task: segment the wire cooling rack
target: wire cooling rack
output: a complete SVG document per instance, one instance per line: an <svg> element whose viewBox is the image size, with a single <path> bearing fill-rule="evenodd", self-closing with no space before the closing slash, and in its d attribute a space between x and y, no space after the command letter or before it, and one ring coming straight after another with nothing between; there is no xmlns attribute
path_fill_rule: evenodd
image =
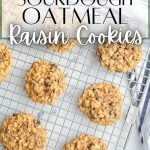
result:
<svg viewBox="0 0 150 150"><path fill-rule="evenodd" d="M106 68L102 67L97 59L95 51L97 46L93 45L88 45L83 47L79 46L73 48L70 52L62 53L58 53L50 50L43 46L35 45L31 45L30 47L23 45L10 45L9 41L5 40L1 41L7 44L10 49L12 49L13 57L13 64L10 75L8 76L6 80L1 83L0 88L0 124L4 120L6 116L11 115L15 112L22 112L31 113L35 115L40 120L43 125L47 130L48 134L48 139L47 150L61 150L64 143L75 137L80 133L86 133L98 136L103 138L109 146L109 150L120 150L125 149L130 134L133 126L136 113L134 113L138 106L138 104L134 105L132 102L133 100L128 82L127 75L126 73L116 73L108 71ZM123 112L120 120L115 124L111 126L104 126L93 123L81 112L77 106L77 102L79 97L85 88L92 84L96 82L102 82L104 81L111 82L119 87L122 94L123 99L124 103L123 108ZM24 80L26 72L30 67L33 62L39 59L43 59L54 62L60 65L64 71L66 78L67 85L65 91L59 98L59 99L55 105L40 104L32 102L27 96L24 87ZM144 50L144 58L148 55L149 49L144 45L143 52ZM144 63L145 59L140 63ZM136 88L134 92L137 92ZM140 101L137 98L136 101ZM143 66L140 65L136 67ZM1 145L0 149L2 149Z"/></svg>

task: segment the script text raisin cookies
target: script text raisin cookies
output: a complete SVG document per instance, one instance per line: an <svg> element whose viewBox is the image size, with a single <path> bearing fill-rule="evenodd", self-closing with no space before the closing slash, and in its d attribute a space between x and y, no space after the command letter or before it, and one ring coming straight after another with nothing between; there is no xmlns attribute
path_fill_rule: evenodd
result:
<svg viewBox="0 0 150 150"><path fill-rule="evenodd" d="M33 115L29 114L21 113L17 113L10 117L7 117L2 123L0 135L0 139L2 144L3 144L5 150L44 150L46 146L47 136L46 130L42 127L42 125L36 123L36 121Z"/></svg>
<svg viewBox="0 0 150 150"><path fill-rule="evenodd" d="M86 114L93 122L103 125L111 125L117 122L119 119L121 115L122 107L122 99L121 94L118 88L112 84L110 83L96 83L85 89L85 90L79 99L78 104L78 105L82 112Z"/></svg>
<svg viewBox="0 0 150 150"><path fill-rule="evenodd" d="M58 44L47 44L47 46L48 48L58 52L62 52L69 51L70 50L78 44L77 40L75 39L69 39L67 43L65 44L61 43L63 42L58 42Z"/></svg>
<svg viewBox="0 0 150 150"><path fill-rule="evenodd" d="M96 136L85 134L81 133L83 134L81 134L77 137L64 145L63 150L107 150L107 146L101 138L97 138Z"/></svg>
<svg viewBox="0 0 150 150"><path fill-rule="evenodd" d="M110 70L112 71L123 72L127 72L131 70L139 63L142 58L142 49L140 45L132 44L123 43L125 44L116 43L108 44L109 43L105 43L103 44L99 44L97 50L97 55L102 65L106 67Z"/></svg>
<svg viewBox="0 0 150 150"><path fill-rule="evenodd" d="M12 58L10 50L2 43L0 43L0 82L4 80L9 73L11 68L12 62Z"/></svg>
<svg viewBox="0 0 150 150"><path fill-rule="evenodd" d="M28 95L33 101L41 103L46 103L51 104L55 103L59 96L62 91L63 93L65 86L65 82L64 75L60 68L55 64L47 61L41 60L37 60L39 61L34 62L29 70L26 75L25 80L25 88Z"/></svg>

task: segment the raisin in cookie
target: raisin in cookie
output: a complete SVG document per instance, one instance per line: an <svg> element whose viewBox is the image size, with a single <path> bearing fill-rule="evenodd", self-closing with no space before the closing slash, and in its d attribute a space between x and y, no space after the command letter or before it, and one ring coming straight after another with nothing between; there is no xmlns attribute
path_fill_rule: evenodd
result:
<svg viewBox="0 0 150 150"><path fill-rule="evenodd" d="M97 55L102 65L106 67L110 70L112 71L123 72L127 72L131 70L139 63L142 58L142 49L140 45L132 44L123 43L125 44L116 43L108 44L109 43L105 43L101 45L99 43L97 50Z"/></svg>
<svg viewBox="0 0 150 150"><path fill-rule="evenodd" d="M63 42L58 42L58 44L47 44L47 46L48 48L58 52L64 52L69 50L76 46L78 42L76 41L78 40L73 39L69 39L67 43L65 44L61 43Z"/></svg>
<svg viewBox="0 0 150 150"><path fill-rule="evenodd" d="M69 142L64 145L63 150L107 150L107 146L103 141L101 138L97 138L96 136L85 134L80 134L79 136Z"/></svg>
<svg viewBox="0 0 150 150"><path fill-rule="evenodd" d="M5 79L8 74L9 74L12 63L12 57L9 49L2 43L0 43L0 82Z"/></svg>
<svg viewBox="0 0 150 150"><path fill-rule="evenodd" d="M47 136L46 130L42 127L42 125L36 123L36 121L33 115L29 114L21 113L15 113L17 114L12 114L14 115L10 117L10 116L5 119L2 123L0 135L0 139L5 149L6 150L44 150L46 146Z"/></svg>
<svg viewBox="0 0 150 150"><path fill-rule="evenodd" d="M65 82L64 75L60 68L55 64L47 61L41 60L37 60L39 61L34 62L29 70L26 75L25 80L25 88L28 95L31 99L32 100L36 102L43 103L53 104L58 98L58 97L65 87Z"/></svg>
<svg viewBox="0 0 150 150"><path fill-rule="evenodd" d="M115 123L118 121L121 115L122 104L122 100L120 92L118 88L112 84L110 83L96 83L86 89L85 90L79 99L78 104L78 105L82 112L86 114L93 122L104 125L111 125Z"/></svg>

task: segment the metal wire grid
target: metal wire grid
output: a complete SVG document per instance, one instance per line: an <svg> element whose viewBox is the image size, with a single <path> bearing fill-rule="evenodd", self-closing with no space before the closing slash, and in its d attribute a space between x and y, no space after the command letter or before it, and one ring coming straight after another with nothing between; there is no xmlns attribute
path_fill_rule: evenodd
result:
<svg viewBox="0 0 150 150"><path fill-rule="evenodd" d="M65 53L57 53L49 50L45 47L37 45L32 45L28 47L24 45L10 45L8 40L7 42L6 40L1 42L5 42L12 50L13 54L13 64L11 72L6 81L2 82L0 86L0 122L5 119L6 116L11 115L15 112L22 112L31 113L35 115L40 120L43 125L47 130L48 134L48 139L47 150L58 150L62 149L64 143L75 137L80 133L86 133L98 136L103 138L109 146L109 150L120 150L125 149L133 124L133 122L129 123L126 121L130 108L133 107L132 100L134 99L131 95L127 77L127 74L123 73L113 73L102 67L96 57L95 50L95 46L87 45L89 46L81 47L77 46L69 52ZM93 123L77 108L77 102L78 98L86 87L96 82L104 82L102 81L112 82L120 88L124 102L122 116L120 120L115 124L111 126L104 126ZM51 61L56 63L60 65L64 71L66 78L67 85L66 90L60 97L55 105L45 105L32 102L27 96L24 90L24 79L26 72L30 67L33 62L39 59L43 59ZM144 48L144 57L145 59L149 52L149 48ZM138 67L142 66L145 60L144 59ZM137 89L135 92L139 92ZM140 99L135 99L138 101ZM1 145L0 149L2 149Z"/></svg>

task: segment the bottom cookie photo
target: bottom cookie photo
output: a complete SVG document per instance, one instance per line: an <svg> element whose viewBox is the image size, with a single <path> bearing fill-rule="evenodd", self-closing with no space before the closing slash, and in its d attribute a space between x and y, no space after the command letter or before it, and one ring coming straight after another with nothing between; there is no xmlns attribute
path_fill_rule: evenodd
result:
<svg viewBox="0 0 150 150"><path fill-rule="evenodd" d="M141 141L145 142L148 138L148 120L141 117L149 115L148 108L150 75L150 41L145 39L141 45L126 43L114 43L110 44L106 42L103 44L97 43L86 45L80 45L75 39L70 39L66 45L62 43L55 44L35 45L36 44L28 45L24 44L12 45L9 40L5 39L0 41L0 129L0 150L143 150Z"/></svg>

